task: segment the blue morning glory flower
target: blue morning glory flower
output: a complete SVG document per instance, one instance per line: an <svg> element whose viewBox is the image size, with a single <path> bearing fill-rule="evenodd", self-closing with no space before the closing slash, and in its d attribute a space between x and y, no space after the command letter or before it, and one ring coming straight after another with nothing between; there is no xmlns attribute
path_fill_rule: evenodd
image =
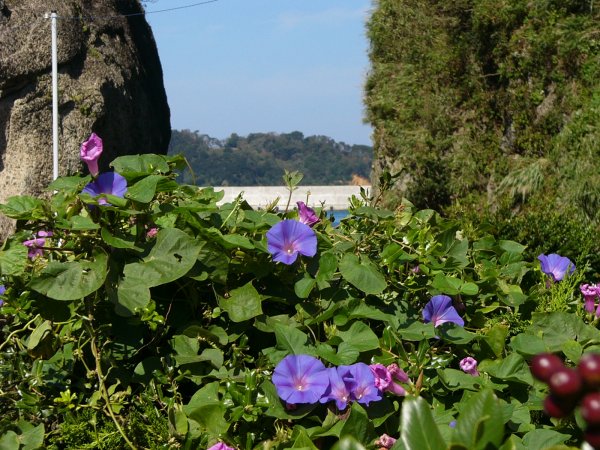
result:
<svg viewBox="0 0 600 450"><path fill-rule="evenodd" d="M288 355L281 361L276 366L273 374L272 381L276 388L279 397L284 401L291 404L304 403L312 404L317 403L325 392L329 384L329 378L324 364L316 358L308 355Z"/></svg>
<svg viewBox="0 0 600 450"><path fill-rule="evenodd" d="M375 377L371 370L370 366L364 363L358 363L348 366L339 366L338 371L346 384L352 386L351 395L351 399L367 405L372 401L378 401L382 398L379 390L376 386L376 382Z"/></svg>
<svg viewBox="0 0 600 450"><path fill-rule="evenodd" d="M431 298L431 299L426 305L422 313L423 317L425 323L433 322L435 328L446 322L451 322L464 327L464 321L452 305L452 299L445 295L438 295Z"/></svg>
<svg viewBox="0 0 600 450"><path fill-rule="evenodd" d="M125 178L116 172L106 172L99 175L97 179L87 184L82 191L82 193L86 193L94 197L104 194L108 194L123 198L127 190L127 182ZM103 205L110 205L104 197L100 197L98 200L98 204Z"/></svg>
<svg viewBox="0 0 600 450"><path fill-rule="evenodd" d="M573 273L575 269L575 264L572 263L570 259L553 253L548 255L542 254L537 257L541 264L541 269L543 273L552 277L555 282L560 281L564 278L565 275Z"/></svg>
<svg viewBox="0 0 600 450"><path fill-rule="evenodd" d="M326 369L329 380L329 385L320 400L321 403L326 403L330 401L335 401L336 405L339 410L344 410L351 399L352 392L355 387L355 381L349 379L346 381L341 377L345 373L345 369L335 368Z"/></svg>
<svg viewBox="0 0 600 450"><path fill-rule="evenodd" d="M284 220L276 224L266 233L268 250L273 256L273 260L289 265L295 262L299 253L303 255L311 257L315 255L317 250L317 238L315 233L309 226L298 221L289 219L290 220Z"/></svg>

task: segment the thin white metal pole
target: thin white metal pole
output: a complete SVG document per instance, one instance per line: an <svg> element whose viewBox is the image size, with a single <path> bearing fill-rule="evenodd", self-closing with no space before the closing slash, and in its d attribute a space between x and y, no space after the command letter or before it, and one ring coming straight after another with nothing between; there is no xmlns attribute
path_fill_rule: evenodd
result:
<svg viewBox="0 0 600 450"><path fill-rule="evenodd" d="M59 166L58 157L58 84L57 61L57 13L53 10L50 15L51 21L52 43L52 88L53 94L52 101L52 118L53 140L53 178L55 181L58 177L58 164Z"/></svg>

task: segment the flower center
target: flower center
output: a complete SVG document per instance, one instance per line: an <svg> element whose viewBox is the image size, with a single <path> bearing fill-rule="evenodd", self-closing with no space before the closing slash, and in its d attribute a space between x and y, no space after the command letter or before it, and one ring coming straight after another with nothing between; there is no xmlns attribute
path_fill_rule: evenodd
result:
<svg viewBox="0 0 600 450"><path fill-rule="evenodd" d="M297 377L299 378L293 377L295 378L294 382L295 388L297 391L304 391L306 388L306 383L303 378L304 377Z"/></svg>
<svg viewBox="0 0 600 450"><path fill-rule="evenodd" d="M286 244L284 247L284 251L289 255L293 254L295 251L295 250L292 244Z"/></svg>
<svg viewBox="0 0 600 450"><path fill-rule="evenodd" d="M365 388L363 387L359 387L355 390L354 394L357 400L359 400L364 396L365 392Z"/></svg>

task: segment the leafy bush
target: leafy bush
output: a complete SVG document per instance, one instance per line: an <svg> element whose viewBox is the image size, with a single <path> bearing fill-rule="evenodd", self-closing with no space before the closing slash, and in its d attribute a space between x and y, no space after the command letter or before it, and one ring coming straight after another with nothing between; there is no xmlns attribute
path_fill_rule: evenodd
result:
<svg viewBox="0 0 600 450"><path fill-rule="evenodd" d="M484 230L500 239L505 239L528 243L523 256L529 260L535 260L540 253L555 252L568 257L580 265L582 270L586 270L588 279L592 281L600 281L600 243L597 238L599 231L598 225L581 215L580 211L575 208L560 211L551 204L534 207L525 207L517 211L512 208L504 206L495 211L486 210L482 212L457 206L450 209L450 214L455 217L459 217L462 226L476 233Z"/></svg>
<svg viewBox="0 0 600 450"><path fill-rule="evenodd" d="M583 352L599 348L600 338L595 319L585 312L577 287L584 277L580 268L556 284L539 270L539 263L524 260L525 245L480 233L469 240L457 222L444 219L432 210L417 210L406 201L395 211L373 208L366 196L351 199L350 216L335 228L323 213L312 229L319 244L314 257L300 256L292 265L273 262L273 242L264 237L285 219L296 220L298 212L253 211L243 200L221 205L218 191L176 184L173 172L183 161L177 157L149 155L117 158L112 165L127 181L127 195L91 196L81 191L91 177L58 178L48 189L54 193L46 200L24 196L10 198L0 211L18 221L18 230L0 248L0 282L6 287L0 319L0 448L207 448L220 441L238 449L343 448L443 449L534 448L582 441L575 417L553 423L540 412L546 387L532 379L527 360L544 350L563 354L569 364L576 364ZM400 369L408 376L394 393L381 388L381 400L362 403L359 398L342 411L332 402L286 405L272 379L274 369L288 355L309 355L331 368L362 363ZM447 295L453 300L431 318L432 296ZM477 368L462 362L468 356L480 362ZM451 307L454 320L441 323Z"/></svg>

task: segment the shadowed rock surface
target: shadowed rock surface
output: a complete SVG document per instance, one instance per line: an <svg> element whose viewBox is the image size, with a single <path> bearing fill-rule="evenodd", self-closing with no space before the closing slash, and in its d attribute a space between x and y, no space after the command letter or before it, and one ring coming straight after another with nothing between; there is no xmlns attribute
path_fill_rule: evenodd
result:
<svg viewBox="0 0 600 450"><path fill-rule="evenodd" d="M51 76L51 21L43 16L54 9L58 15L59 124L59 174L65 175L85 169L79 160L79 145L94 131L104 139L104 153L101 159L101 170L107 170L109 162L119 155L143 153L166 153L170 137L170 114L163 82L162 70L155 42L138 0L0 0L0 203L14 194L40 195L52 179L52 99ZM10 230L10 221L0 215L0 238ZM140 14L125 18L125 14Z"/></svg>

